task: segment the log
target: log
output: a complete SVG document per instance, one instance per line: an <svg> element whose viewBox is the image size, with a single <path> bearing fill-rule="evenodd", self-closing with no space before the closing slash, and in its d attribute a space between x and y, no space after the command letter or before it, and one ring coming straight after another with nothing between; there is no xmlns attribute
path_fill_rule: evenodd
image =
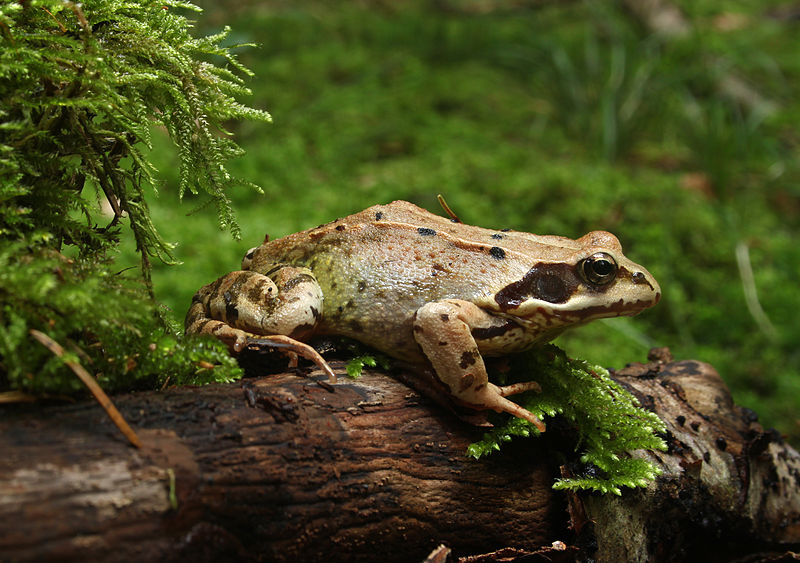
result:
<svg viewBox="0 0 800 563"><path fill-rule="evenodd" d="M663 474L647 489L626 492L622 497L581 495L579 499L571 501L573 526L589 525L599 561L770 561L779 559L800 546L800 455L774 430L765 430L757 423L757 413L734 404L730 392L719 374L708 364L692 360L673 362L666 348L651 351L649 364L636 364L615 373L615 379L635 394L642 405L657 413L667 426L668 452L649 452L645 454L662 468Z"/></svg>
<svg viewBox="0 0 800 563"><path fill-rule="evenodd" d="M466 448L481 432L385 373L368 370L357 381L343 377L331 389L317 371L308 376L286 373L229 384L115 396L117 407L137 431L144 447L131 448L96 404L4 406L0 413L0 558L4 561L173 561L272 560L422 561L430 553L432 560L621 561L719 560L753 553L765 558L784 554L800 546L800 456L774 433L761 429L751 412L734 405L722 380L709 365L691 361L671 362L663 356L619 371L615 377L667 422L669 451L637 454L651 456L665 473L647 489L625 490L621 496L555 492L551 485L575 457L573 430L553 420L542 438L513 441L499 453L477 461L465 456ZM343 374L343 363L332 363Z"/></svg>

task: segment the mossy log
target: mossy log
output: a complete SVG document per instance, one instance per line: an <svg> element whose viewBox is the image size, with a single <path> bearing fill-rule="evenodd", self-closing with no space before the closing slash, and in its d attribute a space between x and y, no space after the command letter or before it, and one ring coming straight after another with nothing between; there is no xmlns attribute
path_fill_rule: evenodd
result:
<svg viewBox="0 0 800 563"><path fill-rule="evenodd" d="M96 404L4 406L0 415L0 561L260 560L391 561L458 560L570 561L591 558L601 561L727 560L747 556L770 560L800 547L800 456L773 432L764 432L751 412L734 405L722 380L710 366L694 361L670 362L655 358L649 362L618 371L615 377L667 422L669 452L647 453L665 473L646 490L625 490L622 496L561 493L551 489L554 480L569 468L571 430L553 421L543 437L510 443L502 452L477 461L465 456L465 449L481 432L384 373L368 371L356 381L343 377L330 389L321 377L287 373L230 384L116 396L116 405L140 435L144 448L129 447Z"/></svg>

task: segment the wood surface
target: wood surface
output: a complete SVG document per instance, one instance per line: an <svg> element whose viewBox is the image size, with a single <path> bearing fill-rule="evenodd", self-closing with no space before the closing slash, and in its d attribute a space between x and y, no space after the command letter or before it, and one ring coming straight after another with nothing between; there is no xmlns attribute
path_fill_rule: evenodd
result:
<svg viewBox="0 0 800 563"><path fill-rule="evenodd" d="M556 492L551 485L576 457L573 430L553 419L542 438L516 441L497 454L477 461L465 456L466 449L482 432L383 372L367 370L357 381L342 376L332 388L316 370L308 376L288 373L199 388L180 388L118 396L113 400L144 443L140 450L130 446L96 403L3 406L0 411L0 561L226 561L422 561L431 553L432 560L607 561L760 560L772 560L800 547L800 456L773 432L762 430L753 413L734 405L721 378L710 366L695 361L671 362L663 350L649 362L618 371L615 377L667 422L669 452L648 453L665 471L647 490L624 490L622 497Z"/></svg>

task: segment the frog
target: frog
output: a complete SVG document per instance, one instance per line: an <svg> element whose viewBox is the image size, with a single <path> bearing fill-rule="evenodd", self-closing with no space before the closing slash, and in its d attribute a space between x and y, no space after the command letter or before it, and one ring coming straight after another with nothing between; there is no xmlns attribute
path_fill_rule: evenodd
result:
<svg viewBox="0 0 800 563"><path fill-rule="evenodd" d="M511 355L551 341L565 330L602 318L636 315L660 301L661 288L649 271L624 256L618 237L606 231L591 231L578 239L472 226L462 222L445 206L450 218L431 213L405 200L374 206L320 226L264 242L246 252L240 268L199 289L184 320L187 334L212 334L224 342L235 355L255 339L312 360L334 381L337 377L325 359L307 344L312 337L323 335L354 339L427 374L454 404L467 410L504 412L528 421L543 433L544 422L508 397L542 389L535 380L499 386L489 380L486 359Z"/></svg>

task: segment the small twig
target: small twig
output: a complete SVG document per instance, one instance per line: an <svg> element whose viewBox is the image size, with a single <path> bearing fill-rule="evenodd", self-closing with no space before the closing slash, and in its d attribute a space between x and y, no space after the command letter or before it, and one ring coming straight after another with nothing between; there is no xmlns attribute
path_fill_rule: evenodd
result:
<svg viewBox="0 0 800 563"><path fill-rule="evenodd" d="M81 4L70 1L65 3L67 7L71 9L75 15L84 31L87 35L91 33L91 29L89 25L88 21L83 13Z"/></svg>
<svg viewBox="0 0 800 563"><path fill-rule="evenodd" d="M16 390L14 391L9 391L0 393L0 404L5 403L35 402L36 398L35 396L25 393L21 391Z"/></svg>
<svg viewBox="0 0 800 563"><path fill-rule="evenodd" d="M749 248L743 241L739 241L736 246L736 259L747 307L751 315L762 332L769 338L773 340L777 339L777 331L762 307L759 300L749 255Z"/></svg>
<svg viewBox="0 0 800 563"><path fill-rule="evenodd" d="M174 470L171 468L167 468L166 471L169 481L169 488L168 497L171 509L177 512L178 506L178 501L176 491L176 476Z"/></svg>
<svg viewBox="0 0 800 563"><path fill-rule="evenodd" d="M462 223L462 222L449 206L445 200L444 196L440 194L437 194L437 199L439 203L443 209L451 218L453 222L458 223Z"/></svg>
<svg viewBox="0 0 800 563"><path fill-rule="evenodd" d="M86 386L114 423L134 447L141 448L142 444L135 432L128 424L122 416L111 400L102 389L89 372L76 362L68 360L63 361ZM64 355L64 349L55 341L45 334L35 329L29 330L30 335L43 345L52 353L62 359Z"/></svg>
<svg viewBox="0 0 800 563"><path fill-rule="evenodd" d="M56 23L59 27L62 33L66 33L67 31L66 27L45 7L42 7L42 11L43 9Z"/></svg>

